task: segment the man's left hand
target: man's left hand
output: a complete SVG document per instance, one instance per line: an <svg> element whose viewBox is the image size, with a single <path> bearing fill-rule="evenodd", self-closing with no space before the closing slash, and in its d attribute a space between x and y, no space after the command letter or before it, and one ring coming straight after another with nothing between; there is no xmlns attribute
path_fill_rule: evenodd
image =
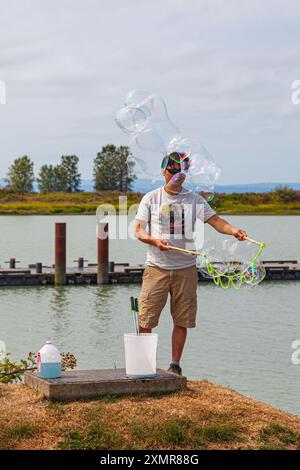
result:
<svg viewBox="0 0 300 470"><path fill-rule="evenodd" d="M247 235L247 233L242 229L234 229L234 231L233 236L239 240L240 241L244 241L246 239Z"/></svg>

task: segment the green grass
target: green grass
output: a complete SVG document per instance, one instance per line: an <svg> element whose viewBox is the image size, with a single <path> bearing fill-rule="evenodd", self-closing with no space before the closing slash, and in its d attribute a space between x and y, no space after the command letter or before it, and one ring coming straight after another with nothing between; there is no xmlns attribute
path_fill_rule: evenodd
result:
<svg viewBox="0 0 300 470"><path fill-rule="evenodd" d="M295 445L300 450L300 432L298 433L292 430L285 426L276 423L272 423L261 430L260 434L260 438L262 442L266 444L267 446L272 445L278 446L291 445Z"/></svg>
<svg viewBox="0 0 300 470"><path fill-rule="evenodd" d="M239 438L237 427L233 424L200 425L189 419L181 418L177 417L172 419L167 420L155 426L148 425L144 422L140 423L136 423L131 426L131 431L133 439L136 443L141 442L147 443L147 446L166 446L174 449L178 447L199 448L205 449L209 443L229 443L240 439Z"/></svg>
<svg viewBox="0 0 300 470"><path fill-rule="evenodd" d="M288 450L287 448L281 445L277 445L273 444L275 445L264 445L259 447L258 450L266 451L283 450Z"/></svg>
<svg viewBox="0 0 300 470"><path fill-rule="evenodd" d="M225 443L234 441L238 439L237 429L235 426L231 425L218 426L214 425L215 426L208 426L203 428L202 432L204 439L208 442L214 442Z"/></svg>
<svg viewBox="0 0 300 470"><path fill-rule="evenodd" d="M19 443L19 441L25 439L30 438L39 432L38 428L32 424L28 422L23 423L18 425L7 430L4 430L4 432L0 433L0 449L4 450L7 449L12 449L15 445Z"/></svg>
<svg viewBox="0 0 300 470"><path fill-rule="evenodd" d="M143 194L130 192L126 194L122 194L115 191L84 192L76 193L22 194L0 189L0 214L22 215L31 214L42 214L46 215L65 214L95 214L99 205L106 205L107 209L119 211L119 196L127 196L127 203L128 207L139 203ZM217 194L211 204L220 214L275 215L300 215L300 191L295 191L288 189L284 189L268 193L256 194L258 193L236 194Z"/></svg>
<svg viewBox="0 0 300 470"><path fill-rule="evenodd" d="M7 430L6 437L8 439L17 439L30 437L39 431L31 424L29 423L24 423L20 425L13 428L8 431Z"/></svg>
<svg viewBox="0 0 300 470"><path fill-rule="evenodd" d="M98 401L105 404L110 403L115 403L121 401L123 397L121 396L122 397L112 395L108 395L106 396L102 396L97 398L97 402Z"/></svg>
<svg viewBox="0 0 300 470"><path fill-rule="evenodd" d="M81 432L77 430L73 431L70 431L67 437L64 441L59 444L59 449L64 450L89 450L120 449L124 447L124 440L122 436L112 429L103 423L93 425L89 428L87 433Z"/></svg>
<svg viewBox="0 0 300 470"><path fill-rule="evenodd" d="M206 449L208 445L212 443L219 444L227 444L241 439L234 424L226 425L212 425L202 426L189 419L179 417L165 420L162 422L156 421L150 424L141 417L141 421L128 424L126 433L118 431L117 421L113 420L107 420L104 410L99 409L97 413L85 414L86 424L85 429L71 429L63 441L59 443L59 448L65 450L72 450L76 449L83 450L115 449L130 448L134 449L157 448L169 448L173 449L182 448L189 448Z"/></svg>

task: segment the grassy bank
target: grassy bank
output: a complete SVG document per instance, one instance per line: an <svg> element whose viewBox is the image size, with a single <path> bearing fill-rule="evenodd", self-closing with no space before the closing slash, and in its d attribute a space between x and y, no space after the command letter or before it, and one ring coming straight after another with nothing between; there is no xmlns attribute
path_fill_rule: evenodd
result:
<svg viewBox="0 0 300 470"><path fill-rule="evenodd" d="M105 191L93 193L84 192L78 193L19 194L4 190L0 190L0 214L23 215L30 215L85 214L95 214L96 210L99 205L107 205L108 210L112 205L118 212L119 206L119 195L127 196L114 191ZM254 193L244 194L217 194L211 204L220 214L237 215L247 214L250 215L300 215L300 191L287 190L287 192L275 191L271 193L258 194ZM128 205L138 204L142 197L141 193L127 193Z"/></svg>
<svg viewBox="0 0 300 470"><path fill-rule="evenodd" d="M252 215L300 215L300 192L287 189L283 190L279 190L268 193L262 193L224 194L217 194L214 201L212 202L212 206L221 214L241 215L245 214Z"/></svg>
<svg viewBox="0 0 300 470"><path fill-rule="evenodd" d="M95 214L99 205L107 206L107 209L115 208L117 212L119 208L119 196L127 196L127 202L128 206L139 202L142 196L138 193L131 193L123 194L116 191L89 192L69 193L55 193L41 194L37 193L29 194L21 194L0 190L0 214L25 215L35 215L78 214Z"/></svg>
<svg viewBox="0 0 300 470"><path fill-rule="evenodd" d="M0 385L0 449L275 449L300 449L300 419L264 404L243 396L231 390L204 382L189 382L189 390L168 396L146 397L109 398L66 404L50 403L34 392L22 385Z"/></svg>

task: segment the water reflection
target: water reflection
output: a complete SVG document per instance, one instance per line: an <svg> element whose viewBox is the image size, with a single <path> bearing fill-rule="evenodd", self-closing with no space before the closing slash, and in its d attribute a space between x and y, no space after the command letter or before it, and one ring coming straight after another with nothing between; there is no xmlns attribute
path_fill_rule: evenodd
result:
<svg viewBox="0 0 300 470"><path fill-rule="evenodd" d="M69 296L71 292L68 286L55 286L52 290L51 295L50 306L53 312L59 316L63 316L66 312L70 303Z"/></svg>

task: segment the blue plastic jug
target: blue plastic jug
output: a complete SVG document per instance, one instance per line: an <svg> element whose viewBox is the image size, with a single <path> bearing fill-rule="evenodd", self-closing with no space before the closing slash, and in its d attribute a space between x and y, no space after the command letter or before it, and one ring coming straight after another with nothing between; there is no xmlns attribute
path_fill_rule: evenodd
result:
<svg viewBox="0 0 300 470"><path fill-rule="evenodd" d="M53 345L51 341L47 341L45 345L42 347L38 353L38 375L42 378L46 379L59 378L61 375L61 357L59 352L57 348Z"/></svg>

